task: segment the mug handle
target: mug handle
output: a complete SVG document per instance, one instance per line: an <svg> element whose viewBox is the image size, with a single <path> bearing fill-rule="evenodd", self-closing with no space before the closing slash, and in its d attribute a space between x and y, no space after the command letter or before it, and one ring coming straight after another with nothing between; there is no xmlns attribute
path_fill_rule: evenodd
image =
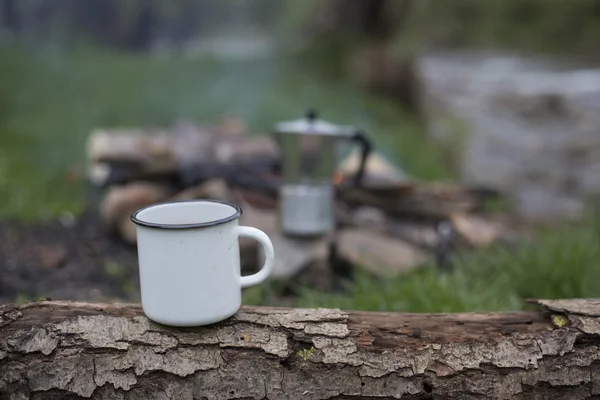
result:
<svg viewBox="0 0 600 400"><path fill-rule="evenodd" d="M264 264L258 272L254 274L246 276L241 276L241 287L244 288L258 284L266 280L272 272L274 267L274 250L273 245L269 237L262 231L254 227L242 226L238 226L238 237L245 237L257 240L264 248L265 260Z"/></svg>

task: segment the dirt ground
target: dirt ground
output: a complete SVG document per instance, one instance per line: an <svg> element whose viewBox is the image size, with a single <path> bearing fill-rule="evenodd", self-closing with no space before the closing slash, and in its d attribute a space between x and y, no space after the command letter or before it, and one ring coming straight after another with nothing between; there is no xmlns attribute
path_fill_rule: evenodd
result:
<svg viewBox="0 0 600 400"><path fill-rule="evenodd" d="M73 300L97 302L140 302L137 249L118 238L107 233L102 227L98 214L96 210L86 212L67 224L57 220L24 224L0 221L0 303L20 302L45 298L57 300ZM271 305L289 305L296 295L284 287L279 291L270 293L269 301ZM249 265L242 263L242 273L253 273L255 267L250 261ZM299 283L305 282L300 277ZM308 273L309 278L315 274ZM296 282L293 278L290 282Z"/></svg>
<svg viewBox="0 0 600 400"><path fill-rule="evenodd" d="M139 290L137 256L137 249L133 246L129 246L103 231L96 212L90 211L81 215L69 225L57 220L26 225L0 221L0 303L48 298L59 300L111 301L139 301Z"/></svg>

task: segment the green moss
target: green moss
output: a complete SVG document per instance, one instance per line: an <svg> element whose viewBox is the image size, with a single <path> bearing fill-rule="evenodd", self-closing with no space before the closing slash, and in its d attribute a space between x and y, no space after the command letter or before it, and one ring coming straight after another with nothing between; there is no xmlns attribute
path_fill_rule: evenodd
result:
<svg viewBox="0 0 600 400"><path fill-rule="evenodd" d="M552 322L556 327L561 328L569 323L567 317L562 314L553 314L551 317Z"/></svg>
<svg viewBox="0 0 600 400"><path fill-rule="evenodd" d="M316 352L316 349L312 346L308 349L304 349L296 352L296 356L306 361Z"/></svg>
<svg viewBox="0 0 600 400"><path fill-rule="evenodd" d="M29 302L34 301L34 297L29 294L23 293L18 293L14 301L17 304L24 304Z"/></svg>

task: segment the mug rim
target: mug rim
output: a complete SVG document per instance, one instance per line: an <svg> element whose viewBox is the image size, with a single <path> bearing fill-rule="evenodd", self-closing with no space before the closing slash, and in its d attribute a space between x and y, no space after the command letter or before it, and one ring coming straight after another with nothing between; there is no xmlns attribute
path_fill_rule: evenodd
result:
<svg viewBox="0 0 600 400"><path fill-rule="evenodd" d="M159 202L148 205L140 208L130 215L130 220L137 225L149 228L162 229L191 229L217 226L238 219L243 213L241 207L235 204L225 201L210 199L196 199L192 200L179 200ZM182 203L215 203L229 206L235 209L235 213L230 216L212 221L197 223L182 224L156 223L144 221L138 218L138 214L148 209L162 205L179 204Z"/></svg>

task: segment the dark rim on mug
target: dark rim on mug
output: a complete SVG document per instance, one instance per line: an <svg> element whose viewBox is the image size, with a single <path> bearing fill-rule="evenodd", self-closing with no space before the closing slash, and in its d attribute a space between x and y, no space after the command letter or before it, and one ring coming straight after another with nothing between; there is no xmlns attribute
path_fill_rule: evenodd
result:
<svg viewBox="0 0 600 400"><path fill-rule="evenodd" d="M132 222L138 225L150 228L163 229L190 229L211 227L223 224L237 219L242 215L243 211L238 205L224 201L209 199L196 199L194 200L170 201L156 203L140 208L133 213L130 218ZM199 223L181 224L166 224L154 223L141 220L137 217L139 213L151 208L164 205L177 204L181 204L183 203L215 203L230 206L235 210L235 213L227 217L212 221Z"/></svg>

